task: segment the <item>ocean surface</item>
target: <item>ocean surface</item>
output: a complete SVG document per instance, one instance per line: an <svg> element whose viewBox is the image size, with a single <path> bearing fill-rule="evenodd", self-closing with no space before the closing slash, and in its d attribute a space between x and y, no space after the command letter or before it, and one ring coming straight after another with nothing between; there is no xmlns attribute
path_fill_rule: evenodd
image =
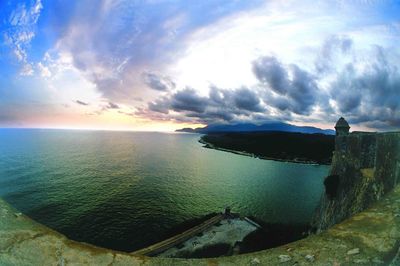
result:
<svg viewBox="0 0 400 266"><path fill-rule="evenodd" d="M211 212L220 212L227 206L244 215L252 215L266 222L295 223L309 222L323 190L323 178L328 174L329 166L309 165L263 160L205 148L198 141L200 135L195 134L61 130L21 129L0 129L0 196L22 212L37 221L66 235L72 239L118 250L131 251L141 248L160 240L161 236L170 229L186 220L202 216Z"/></svg>

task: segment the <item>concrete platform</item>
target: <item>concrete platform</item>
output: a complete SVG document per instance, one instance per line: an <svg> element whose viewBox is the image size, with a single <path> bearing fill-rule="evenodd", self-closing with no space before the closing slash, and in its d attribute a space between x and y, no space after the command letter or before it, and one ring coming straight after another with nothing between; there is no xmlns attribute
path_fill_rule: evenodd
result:
<svg viewBox="0 0 400 266"><path fill-rule="evenodd" d="M194 254L206 248L218 245L225 245L229 249L234 249L236 243L243 240L247 235L259 228L244 218L234 218L230 219L223 219L218 223L211 226L199 234L192 237L179 245L174 246L157 255L159 257L173 257L171 258L194 257L190 254Z"/></svg>

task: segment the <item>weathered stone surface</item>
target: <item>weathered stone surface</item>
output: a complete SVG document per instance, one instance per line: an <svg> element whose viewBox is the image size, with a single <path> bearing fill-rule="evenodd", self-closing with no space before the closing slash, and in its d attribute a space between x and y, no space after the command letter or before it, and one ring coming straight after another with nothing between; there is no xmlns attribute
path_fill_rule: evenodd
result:
<svg viewBox="0 0 400 266"><path fill-rule="evenodd" d="M360 252L359 248L355 248L350 250L347 252L347 255L353 255L361 253Z"/></svg>
<svg viewBox="0 0 400 266"><path fill-rule="evenodd" d="M64 236L31 220L23 215L15 218L15 210L6 203L0 199L0 265L123 265L239 265L376 265L386 265L391 264L399 249L400 218L395 216L400 210L400 187L398 187L368 209L321 233L280 247L249 254L211 259L194 259L186 260L182 259L152 258L134 255L127 253L109 250L70 240ZM360 249L358 254L348 255L347 252L356 248ZM290 256L290 260L285 262L281 261L280 255ZM398 255L392 265L398 265L399 260Z"/></svg>
<svg viewBox="0 0 400 266"><path fill-rule="evenodd" d="M365 209L373 203L377 201L386 193L390 191L397 185L400 180L400 132L380 133L353 132L349 135L337 136L335 140L335 151L333 157L330 173L325 182L326 193L322 196L320 204L314 216L312 224L318 232L322 231Z"/></svg>
<svg viewBox="0 0 400 266"><path fill-rule="evenodd" d="M313 262L315 260L315 256L313 255L308 254L308 255L305 256L306 260L310 262Z"/></svg>
<svg viewBox="0 0 400 266"><path fill-rule="evenodd" d="M288 255L279 255L278 258L279 256L279 261L282 262L287 262L291 260L291 257Z"/></svg>

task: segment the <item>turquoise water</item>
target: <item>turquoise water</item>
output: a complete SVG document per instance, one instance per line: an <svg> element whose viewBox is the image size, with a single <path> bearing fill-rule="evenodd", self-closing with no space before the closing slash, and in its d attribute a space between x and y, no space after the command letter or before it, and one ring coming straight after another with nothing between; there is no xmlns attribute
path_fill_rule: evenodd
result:
<svg viewBox="0 0 400 266"><path fill-rule="evenodd" d="M244 215L252 215L267 222L302 223L309 221L323 191L323 178L328 174L329 166L308 165L262 160L204 148L198 143L199 135L191 134L181 134L92 131L11 129L0 129L0 196L25 214L73 239L119 250L132 251L157 241L169 229L186 220L222 210L226 206L231 206L234 212L239 212Z"/></svg>

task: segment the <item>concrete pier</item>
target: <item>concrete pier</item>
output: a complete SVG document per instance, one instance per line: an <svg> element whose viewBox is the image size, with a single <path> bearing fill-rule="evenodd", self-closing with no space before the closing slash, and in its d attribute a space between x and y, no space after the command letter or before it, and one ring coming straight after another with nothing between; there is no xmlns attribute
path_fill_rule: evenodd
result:
<svg viewBox="0 0 400 266"><path fill-rule="evenodd" d="M134 255L139 255L152 256L162 252L187 240L190 238L203 231L224 219L224 215L218 214L199 225L192 228L179 234L150 246L139 250L132 253Z"/></svg>

